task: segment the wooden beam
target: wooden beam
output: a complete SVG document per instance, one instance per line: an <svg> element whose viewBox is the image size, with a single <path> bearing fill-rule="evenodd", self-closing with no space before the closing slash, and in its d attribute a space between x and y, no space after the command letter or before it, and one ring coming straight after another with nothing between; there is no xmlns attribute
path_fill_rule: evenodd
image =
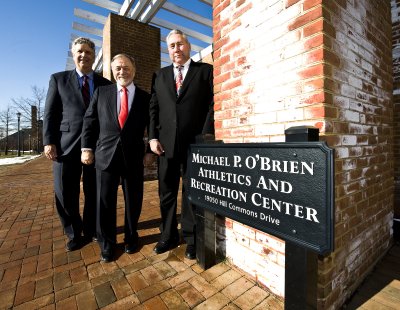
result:
<svg viewBox="0 0 400 310"><path fill-rule="evenodd" d="M119 15L123 16L127 16L135 0L124 0L124 2L121 7L119 13Z"/></svg>
<svg viewBox="0 0 400 310"><path fill-rule="evenodd" d="M169 53L167 48L165 47L161 47L160 52L168 55Z"/></svg>
<svg viewBox="0 0 400 310"><path fill-rule="evenodd" d="M67 64L75 66L75 64L72 57L68 57L67 60Z"/></svg>
<svg viewBox="0 0 400 310"><path fill-rule="evenodd" d="M94 70L94 71L98 72L102 71L103 67L103 56L102 49L100 49L97 55L93 66Z"/></svg>
<svg viewBox="0 0 400 310"><path fill-rule="evenodd" d="M161 62L163 62L171 64L171 60L168 55L166 56L165 57L162 53L161 58Z"/></svg>
<svg viewBox="0 0 400 310"><path fill-rule="evenodd" d="M145 23L148 23L152 20L155 15L163 5L164 4L166 0L153 0L153 2L149 4L149 5L144 12L139 18L138 21Z"/></svg>
<svg viewBox="0 0 400 310"><path fill-rule="evenodd" d="M213 38L209 36L205 35L201 33L185 27L183 27L174 23L155 17L153 17L150 23L158 26L166 28L171 30L174 29L179 29L185 33L187 35L209 44L212 44Z"/></svg>
<svg viewBox="0 0 400 310"><path fill-rule="evenodd" d="M199 1L211 6L212 6L212 0L199 0Z"/></svg>
<svg viewBox="0 0 400 310"><path fill-rule="evenodd" d="M102 37L103 33L103 30L98 28L96 28L79 23L75 22L73 22L73 29L83 32L95 35L101 37Z"/></svg>
<svg viewBox="0 0 400 310"><path fill-rule="evenodd" d="M120 10L122 5L118 3L112 1L106 0L82 0L82 1L101 7L107 9L116 13L119 13Z"/></svg>
<svg viewBox="0 0 400 310"><path fill-rule="evenodd" d="M151 0L139 0L136 5L132 10L132 11L128 17L133 19L135 20L139 19L137 18L142 15L149 4L150 4Z"/></svg>
<svg viewBox="0 0 400 310"><path fill-rule="evenodd" d="M211 20L193 12L179 6L171 3L169 2L165 2L162 8L170 12L183 17L190 20L209 27L212 27L212 20Z"/></svg>
<svg viewBox="0 0 400 310"><path fill-rule="evenodd" d="M81 9L76 9L75 7L74 11L74 15L80 18L81 18L94 22L104 25L107 19L105 16Z"/></svg>
<svg viewBox="0 0 400 310"><path fill-rule="evenodd" d="M71 70L75 68L75 64L72 58L71 57L67 57L66 66L66 70Z"/></svg>
<svg viewBox="0 0 400 310"><path fill-rule="evenodd" d="M205 48L195 55L191 57L195 62L199 61L205 57L213 52L213 47L214 46L210 45L209 46Z"/></svg>

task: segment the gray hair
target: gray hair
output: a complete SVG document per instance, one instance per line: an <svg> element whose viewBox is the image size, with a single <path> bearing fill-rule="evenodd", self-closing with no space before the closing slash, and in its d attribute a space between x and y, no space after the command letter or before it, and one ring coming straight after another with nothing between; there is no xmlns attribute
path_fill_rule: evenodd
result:
<svg viewBox="0 0 400 310"><path fill-rule="evenodd" d="M89 48L91 48L95 53L95 45L93 41L92 41L88 38L82 37L78 37L73 41L71 50L73 50L76 45L81 44L85 44L89 46Z"/></svg>
<svg viewBox="0 0 400 310"><path fill-rule="evenodd" d="M190 43L185 33L184 34L181 30L177 29L174 29L170 31L167 36L166 39L167 45L168 43L168 41L171 35L176 34L181 35L184 40L190 45Z"/></svg>
<svg viewBox="0 0 400 310"><path fill-rule="evenodd" d="M131 56L125 53L120 53L116 55L112 58L111 63L112 64L116 59L121 57L125 57L130 60L131 64L132 62L133 67L136 67L136 63L134 57Z"/></svg>

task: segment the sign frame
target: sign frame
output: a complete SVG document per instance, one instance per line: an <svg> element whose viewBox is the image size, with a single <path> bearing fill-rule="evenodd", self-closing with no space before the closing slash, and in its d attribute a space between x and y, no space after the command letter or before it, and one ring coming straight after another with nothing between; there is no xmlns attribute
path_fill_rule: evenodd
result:
<svg viewBox="0 0 400 310"><path fill-rule="evenodd" d="M248 226L311 250L320 254L325 255L334 250L334 150L328 147L326 142L318 141L312 141L308 142L289 142L267 143L242 143L220 144L191 144L187 163L188 191L189 201L195 205L218 214L232 219ZM252 221L247 218L241 218L223 208L219 207L214 203L205 202L199 195L199 190L192 187L191 181L193 177L197 177L199 169L196 170L195 166L201 167L201 163L192 163L193 154L201 152L207 155L214 156L216 153L220 158L234 156L233 154L251 154L256 151L262 155L279 152L286 156L294 156L301 159L304 154L311 153L318 155L319 165L318 169L321 169L321 161L323 170L318 177L322 180L317 180L323 188L325 195L323 206L317 206L324 211L323 217L324 221L321 224L321 233L317 236L318 241L310 241L298 234L299 230L295 226L290 233L280 231L276 226L266 225L257 221ZM226 183L226 188L230 185ZM310 188L312 194L313 188ZM311 197L310 193L306 193Z"/></svg>

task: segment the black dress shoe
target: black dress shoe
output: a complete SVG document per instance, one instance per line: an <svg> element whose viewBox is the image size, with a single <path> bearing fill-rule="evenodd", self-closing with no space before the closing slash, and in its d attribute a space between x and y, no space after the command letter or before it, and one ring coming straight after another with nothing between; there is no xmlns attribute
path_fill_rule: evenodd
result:
<svg viewBox="0 0 400 310"><path fill-rule="evenodd" d="M138 247L138 244L136 243L127 243L125 246L125 253L130 254L131 254L137 251Z"/></svg>
<svg viewBox="0 0 400 310"><path fill-rule="evenodd" d="M81 240L79 239L70 239L67 243L65 247L66 251L73 251L77 250L81 248Z"/></svg>
<svg viewBox="0 0 400 310"><path fill-rule="evenodd" d="M163 241L159 241L156 245L153 251L157 254L161 254L170 250L171 249L175 248L179 243L179 240L177 239L171 239L173 240Z"/></svg>
<svg viewBox="0 0 400 310"><path fill-rule="evenodd" d="M185 253L185 257L191 260L196 259L196 249L195 245L187 245L187 247Z"/></svg>
<svg viewBox="0 0 400 310"><path fill-rule="evenodd" d="M109 251L103 251L105 252L101 252L101 256L100 257L102 262L108 263L112 261L113 257L113 253Z"/></svg>

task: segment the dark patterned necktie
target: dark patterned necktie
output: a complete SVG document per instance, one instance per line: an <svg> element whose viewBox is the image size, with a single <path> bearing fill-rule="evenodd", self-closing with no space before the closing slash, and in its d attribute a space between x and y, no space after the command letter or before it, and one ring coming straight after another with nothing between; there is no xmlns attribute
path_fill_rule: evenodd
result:
<svg viewBox="0 0 400 310"><path fill-rule="evenodd" d="M182 72L183 66L178 66L177 69L178 69L178 73L176 77L176 90L177 96L179 96L181 91L183 81L183 77Z"/></svg>
<svg viewBox="0 0 400 310"><path fill-rule="evenodd" d="M89 106L90 100L90 93L88 77L89 76L85 75L83 77L82 88L82 90L81 88L83 98L86 108Z"/></svg>

